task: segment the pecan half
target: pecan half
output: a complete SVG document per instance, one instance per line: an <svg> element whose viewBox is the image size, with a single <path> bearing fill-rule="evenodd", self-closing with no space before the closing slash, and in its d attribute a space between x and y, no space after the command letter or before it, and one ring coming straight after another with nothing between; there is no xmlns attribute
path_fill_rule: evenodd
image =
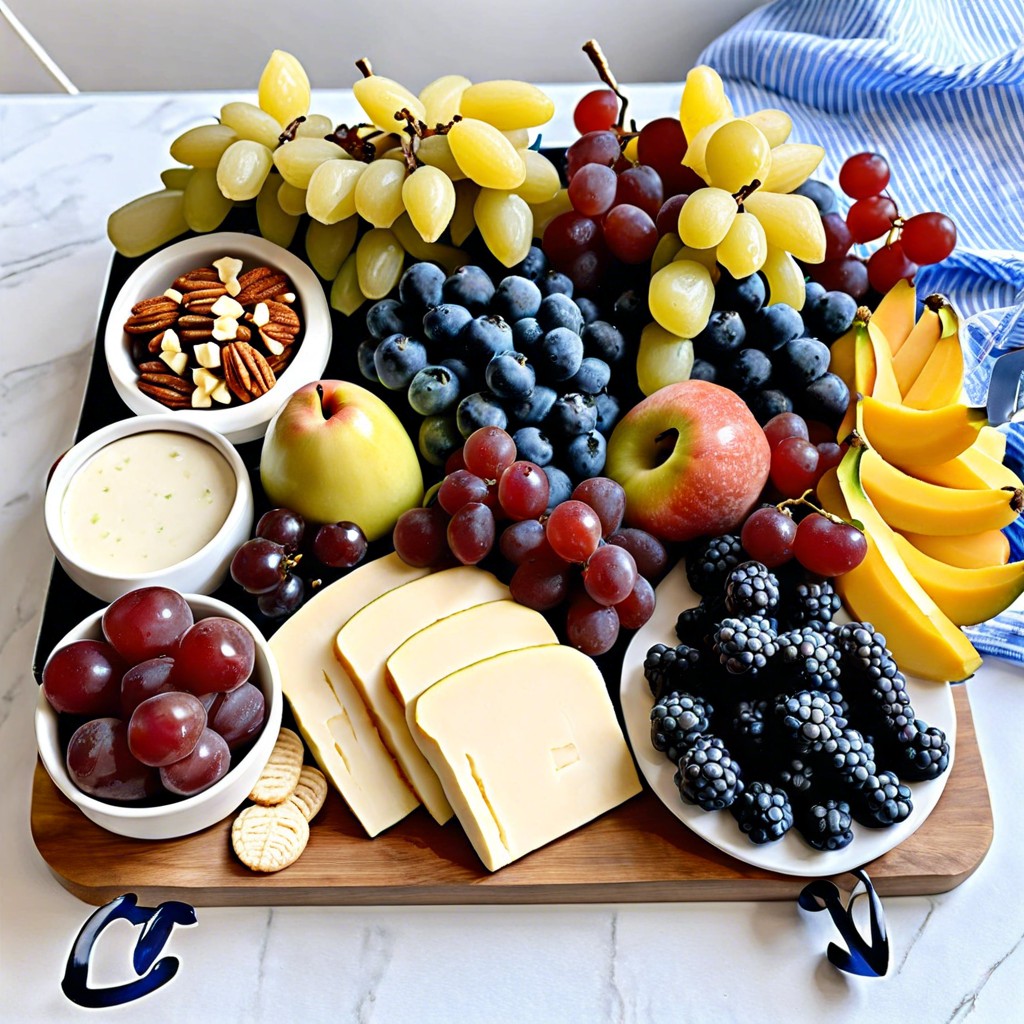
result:
<svg viewBox="0 0 1024 1024"><path fill-rule="evenodd" d="M169 373L146 372L140 375L137 385L140 391L169 408L175 409L191 407L191 394L195 389L194 385L188 380Z"/></svg>
<svg viewBox="0 0 1024 1024"><path fill-rule="evenodd" d="M271 354L266 357L267 362L274 374L279 375L286 366L290 359L290 353L288 349L284 349L283 353L277 355Z"/></svg>
<svg viewBox="0 0 1024 1024"><path fill-rule="evenodd" d="M201 315L210 315L212 307L220 296L227 294L227 290L221 283L214 286L198 288L183 295L183 304L189 313Z"/></svg>
<svg viewBox="0 0 1024 1024"><path fill-rule="evenodd" d="M149 360L138 364L138 370L141 375L152 374L165 374L167 369L166 365L161 360Z"/></svg>
<svg viewBox="0 0 1024 1024"><path fill-rule="evenodd" d="M163 330L174 325L178 318L179 306L173 299L162 296L140 301L132 307L132 314L123 326L127 334L143 334Z"/></svg>
<svg viewBox="0 0 1024 1024"><path fill-rule="evenodd" d="M214 285L220 286L221 284L218 272L214 267L203 267L187 272L176 279L172 286L184 295L192 291L205 289Z"/></svg>
<svg viewBox="0 0 1024 1024"><path fill-rule="evenodd" d="M181 341L194 342L207 339L212 336L214 321L212 317L189 313L179 317L177 321L177 332Z"/></svg>
<svg viewBox="0 0 1024 1024"><path fill-rule="evenodd" d="M267 301L266 303L271 322L292 329L292 334L297 334L301 327L301 323L297 312L290 306L278 301Z"/></svg>
<svg viewBox="0 0 1024 1024"><path fill-rule="evenodd" d="M276 382L274 372L263 356L248 343L235 341L224 346L221 353L226 383L231 391L241 402L246 403L268 392Z"/></svg>
<svg viewBox="0 0 1024 1024"><path fill-rule="evenodd" d="M265 266L261 266L247 272L237 279L242 289L234 298L242 305L248 305L271 299L287 290L289 286L287 277L282 273Z"/></svg>

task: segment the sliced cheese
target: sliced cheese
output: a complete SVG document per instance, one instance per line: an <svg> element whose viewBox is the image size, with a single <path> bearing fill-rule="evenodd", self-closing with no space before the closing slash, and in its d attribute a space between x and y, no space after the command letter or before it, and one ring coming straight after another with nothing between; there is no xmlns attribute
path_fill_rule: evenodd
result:
<svg viewBox="0 0 1024 1024"><path fill-rule="evenodd" d="M591 659L572 648L553 644L508 652L458 671L430 687L416 701L412 735L438 775L459 820L485 866L492 872L604 813L640 791L640 783L599 670Z"/></svg>
<svg viewBox="0 0 1024 1024"><path fill-rule="evenodd" d="M371 838L396 823L420 804L378 733L360 695L333 652L336 633L356 612L391 590L425 576L429 570L412 568L393 554L364 565L323 590L301 607L272 637L269 644L278 664L284 690L299 729L318 762Z"/></svg>
<svg viewBox="0 0 1024 1024"><path fill-rule="evenodd" d="M404 709L387 685L386 662L395 649L411 636L437 620L475 605L510 597L509 590L491 574L475 567L462 566L433 574L391 591L366 606L341 627L336 638L335 649L338 659L352 678L373 718L381 735L414 791L435 819L442 824L451 818L452 811L438 779L415 744L406 723Z"/></svg>
<svg viewBox="0 0 1024 1024"><path fill-rule="evenodd" d="M505 652L543 644L558 643L557 636L545 618L538 612L508 599L481 604L437 621L409 638L388 658L386 666L388 687L405 709L407 720L417 697L435 682L461 668Z"/></svg>

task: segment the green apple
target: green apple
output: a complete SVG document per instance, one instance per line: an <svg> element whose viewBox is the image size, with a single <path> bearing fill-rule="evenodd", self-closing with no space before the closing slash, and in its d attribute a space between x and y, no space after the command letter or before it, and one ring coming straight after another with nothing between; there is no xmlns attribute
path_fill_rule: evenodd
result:
<svg viewBox="0 0 1024 1024"><path fill-rule="evenodd" d="M354 522L361 527L369 541L376 540L392 529L400 513L419 504L423 496L423 480L415 448L400 421L383 401L360 386L341 380L322 380L304 385L283 404L269 425L262 447L260 474L265 494L274 505L288 507L313 523Z"/></svg>
<svg viewBox="0 0 1024 1024"><path fill-rule="evenodd" d="M684 541L703 535L717 535L737 528L753 508L767 480L771 453L765 435L742 399L732 391L709 382L689 380L661 388L635 406L616 426L608 443L605 473L624 487L627 499L625 524L643 529L666 541Z"/></svg>

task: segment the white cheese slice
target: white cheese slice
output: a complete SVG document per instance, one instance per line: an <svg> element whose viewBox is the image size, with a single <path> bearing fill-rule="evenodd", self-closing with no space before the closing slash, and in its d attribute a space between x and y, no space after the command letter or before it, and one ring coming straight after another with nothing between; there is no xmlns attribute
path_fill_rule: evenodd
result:
<svg viewBox="0 0 1024 1024"><path fill-rule="evenodd" d="M386 667L388 686L406 710L407 721L416 698L435 682L461 668L504 652L542 644L555 644L559 640L547 620L538 612L508 599L479 605L441 619L412 636L389 656Z"/></svg>
<svg viewBox="0 0 1024 1024"><path fill-rule="evenodd" d="M552 644L508 652L460 670L432 686L416 700L413 736L442 782L446 794L482 862L493 871L588 822L639 792L640 784L599 670L591 659L572 648Z"/></svg>
<svg viewBox="0 0 1024 1024"><path fill-rule="evenodd" d="M462 566L430 575L385 594L358 612L338 631L335 649L338 658L357 687L384 740L412 788L434 818L442 825L452 817L452 811L439 781L413 740L408 728L403 707L387 686L386 661L393 651L412 635L439 619L479 604L511 597L508 588L489 573L474 567Z"/></svg>
<svg viewBox="0 0 1024 1024"><path fill-rule="evenodd" d="M412 568L393 554L361 566L308 600L272 637L269 644L278 664L284 690L299 729L320 765L371 838L396 823L420 804L378 733L360 695L333 652L336 633L355 613L387 592L426 575L429 570Z"/></svg>

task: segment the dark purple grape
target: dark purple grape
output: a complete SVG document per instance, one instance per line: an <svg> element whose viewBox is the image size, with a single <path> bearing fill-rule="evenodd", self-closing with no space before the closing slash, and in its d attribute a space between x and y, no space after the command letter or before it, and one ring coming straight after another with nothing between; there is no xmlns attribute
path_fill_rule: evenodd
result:
<svg viewBox="0 0 1024 1024"><path fill-rule="evenodd" d="M257 537L242 544L236 552L231 562L230 570L233 580L251 594L262 594L275 589L281 582L286 572L287 555L284 547L280 544L265 538Z"/></svg>
<svg viewBox="0 0 1024 1024"><path fill-rule="evenodd" d="M296 575L289 573L274 590L259 595L257 602L260 612L270 618L282 618L294 612L302 603L304 596L304 581Z"/></svg>
<svg viewBox="0 0 1024 1024"><path fill-rule="evenodd" d="M72 736L67 749L66 764L69 775L75 784L87 794L103 799L123 801L138 800L159 792L160 784L156 770L141 763L132 755L128 745L127 724L115 718L97 718L85 723Z"/></svg>
<svg viewBox="0 0 1024 1024"><path fill-rule="evenodd" d="M227 693L211 693L200 698L207 712L207 727L222 736L232 750L254 738L259 732L265 720L265 699L260 689L248 682Z"/></svg>
<svg viewBox="0 0 1024 1024"><path fill-rule="evenodd" d="M315 538L313 550L319 561L327 566L335 568L350 568L360 563L365 556L367 549L367 540L361 528L355 523L343 521L332 524L326 524L320 527Z"/></svg>
<svg viewBox="0 0 1024 1024"><path fill-rule="evenodd" d="M282 546L287 553L293 553L299 548L304 534L305 522L299 514L284 508L276 508L267 512L260 518L255 531L255 536L269 540Z"/></svg>
<svg viewBox="0 0 1024 1024"><path fill-rule="evenodd" d="M184 758L174 763L160 768L160 778L165 788L172 793L183 796L190 796L207 789L225 775L230 767L230 752L227 742L213 730L206 728L202 733L192 752Z"/></svg>

